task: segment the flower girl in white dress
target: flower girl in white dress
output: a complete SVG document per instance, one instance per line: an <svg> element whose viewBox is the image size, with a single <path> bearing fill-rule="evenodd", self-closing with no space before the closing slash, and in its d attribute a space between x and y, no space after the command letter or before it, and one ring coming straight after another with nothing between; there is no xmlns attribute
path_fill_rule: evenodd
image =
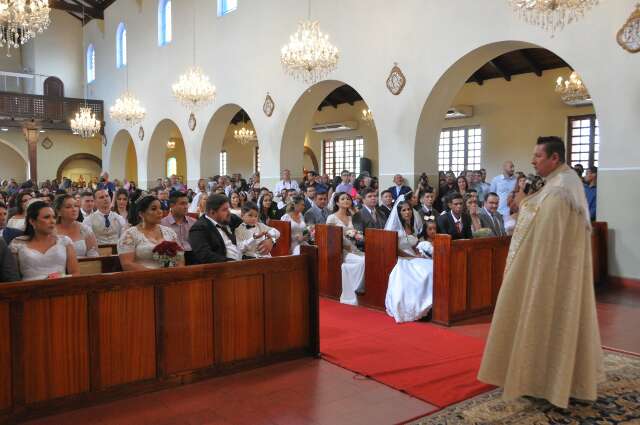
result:
<svg viewBox="0 0 640 425"><path fill-rule="evenodd" d="M401 195L396 202L384 229L398 232L398 253L399 257L396 265L390 274L386 296L385 303L387 313L394 318L397 323L415 321L427 315L431 309L433 294L433 260L427 257L429 252L433 253L429 242L419 242L422 225L421 220L415 218L410 204L404 200L404 195Z"/></svg>
<svg viewBox="0 0 640 425"><path fill-rule="evenodd" d="M351 196L346 193L342 192L336 194L335 199L334 214L329 215L326 222L327 225L335 225L343 228L343 263L341 267L342 281L342 293L339 301L346 304L357 305L357 293L364 290L364 273L365 267L364 254L356 248L355 241L347 237L348 234L353 235L353 239L359 240L362 236L355 231L350 213L353 203Z"/></svg>

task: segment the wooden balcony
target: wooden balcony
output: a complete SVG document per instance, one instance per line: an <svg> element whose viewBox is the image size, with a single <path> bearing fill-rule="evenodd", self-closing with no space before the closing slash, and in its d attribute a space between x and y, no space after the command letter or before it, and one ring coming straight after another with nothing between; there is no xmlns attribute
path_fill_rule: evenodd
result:
<svg viewBox="0 0 640 425"><path fill-rule="evenodd" d="M74 98L42 96L9 92L0 92L0 127L20 127L24 124L30 122L45 129L70 130L70 121L84 104L90 107L100 121L104 121L104 106L102 100L87 100Z"/></svg>

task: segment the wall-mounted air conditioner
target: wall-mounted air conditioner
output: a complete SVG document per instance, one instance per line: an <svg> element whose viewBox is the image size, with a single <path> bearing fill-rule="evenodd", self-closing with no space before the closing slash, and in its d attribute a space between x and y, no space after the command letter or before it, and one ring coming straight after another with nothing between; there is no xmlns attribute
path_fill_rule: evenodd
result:
<svg viewBox="0 0 640 425"><path fill-rule="evenodd" d="M312 130L319 133L334 132L344 131L357 130L358 128L358 121L347 121L345 122L333 123L317 124L312 127Z"/></svg>
<svg viewBox="0 0 640 425"><path fill-rule="evenodd" d="M453 119L468 118L473 116L473 107L466 105L457 105L459 106L454 106L448 109L444 119Z"/></svg>

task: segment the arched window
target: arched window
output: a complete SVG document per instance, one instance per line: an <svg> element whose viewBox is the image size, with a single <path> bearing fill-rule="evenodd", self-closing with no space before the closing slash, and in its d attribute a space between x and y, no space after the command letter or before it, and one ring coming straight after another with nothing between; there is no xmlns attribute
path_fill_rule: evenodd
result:
<svg viewBox="0 0 640 425"><path fill-rule="evenodd" d="M169 177L173 175L177 175L177 159L174 157L172 157L167 160L167 177Z"/></svg>
<svg viewBox="0 0 640 425"><path fill-rule="evenodd" d="M158 17L158 42L159 46L164 46L172 41L172 23L171 0L159 0Z"/></svg>
<svg viewBox="0 0 640 425"><path fill-rule="evenodd" d="M127 45L126 28L124 23L120 23L117 29L116 36L116 62L117 68L121 68L127 65Z"/></svg>
<svg viewBox="0 0 640 425"><path fill-rule="evenodd" d="M86 67L87 83L91 83L91 82L95 81L96 77L95 60L95 52L94 45L90 44L87 49L86 54Z"/></svg>
<svg viewBox="0 0 640 425"><path fill-rule="evenodd" d="M223 16L237 9L238 0L218 0L218 16Z"/></svg>

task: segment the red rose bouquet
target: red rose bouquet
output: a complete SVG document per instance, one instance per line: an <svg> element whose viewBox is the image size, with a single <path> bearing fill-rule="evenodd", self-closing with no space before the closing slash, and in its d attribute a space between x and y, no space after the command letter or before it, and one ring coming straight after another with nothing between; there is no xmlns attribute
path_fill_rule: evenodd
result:
<svg viewBox="0 0 640 425"><path fill-rule="evenodd" d="M152 251L153 253L153 258L161 264L163 268L174 267L177 265L178 257L182 254L183 250L177 242L171 241L163 241L154 247Z"/></svg>

